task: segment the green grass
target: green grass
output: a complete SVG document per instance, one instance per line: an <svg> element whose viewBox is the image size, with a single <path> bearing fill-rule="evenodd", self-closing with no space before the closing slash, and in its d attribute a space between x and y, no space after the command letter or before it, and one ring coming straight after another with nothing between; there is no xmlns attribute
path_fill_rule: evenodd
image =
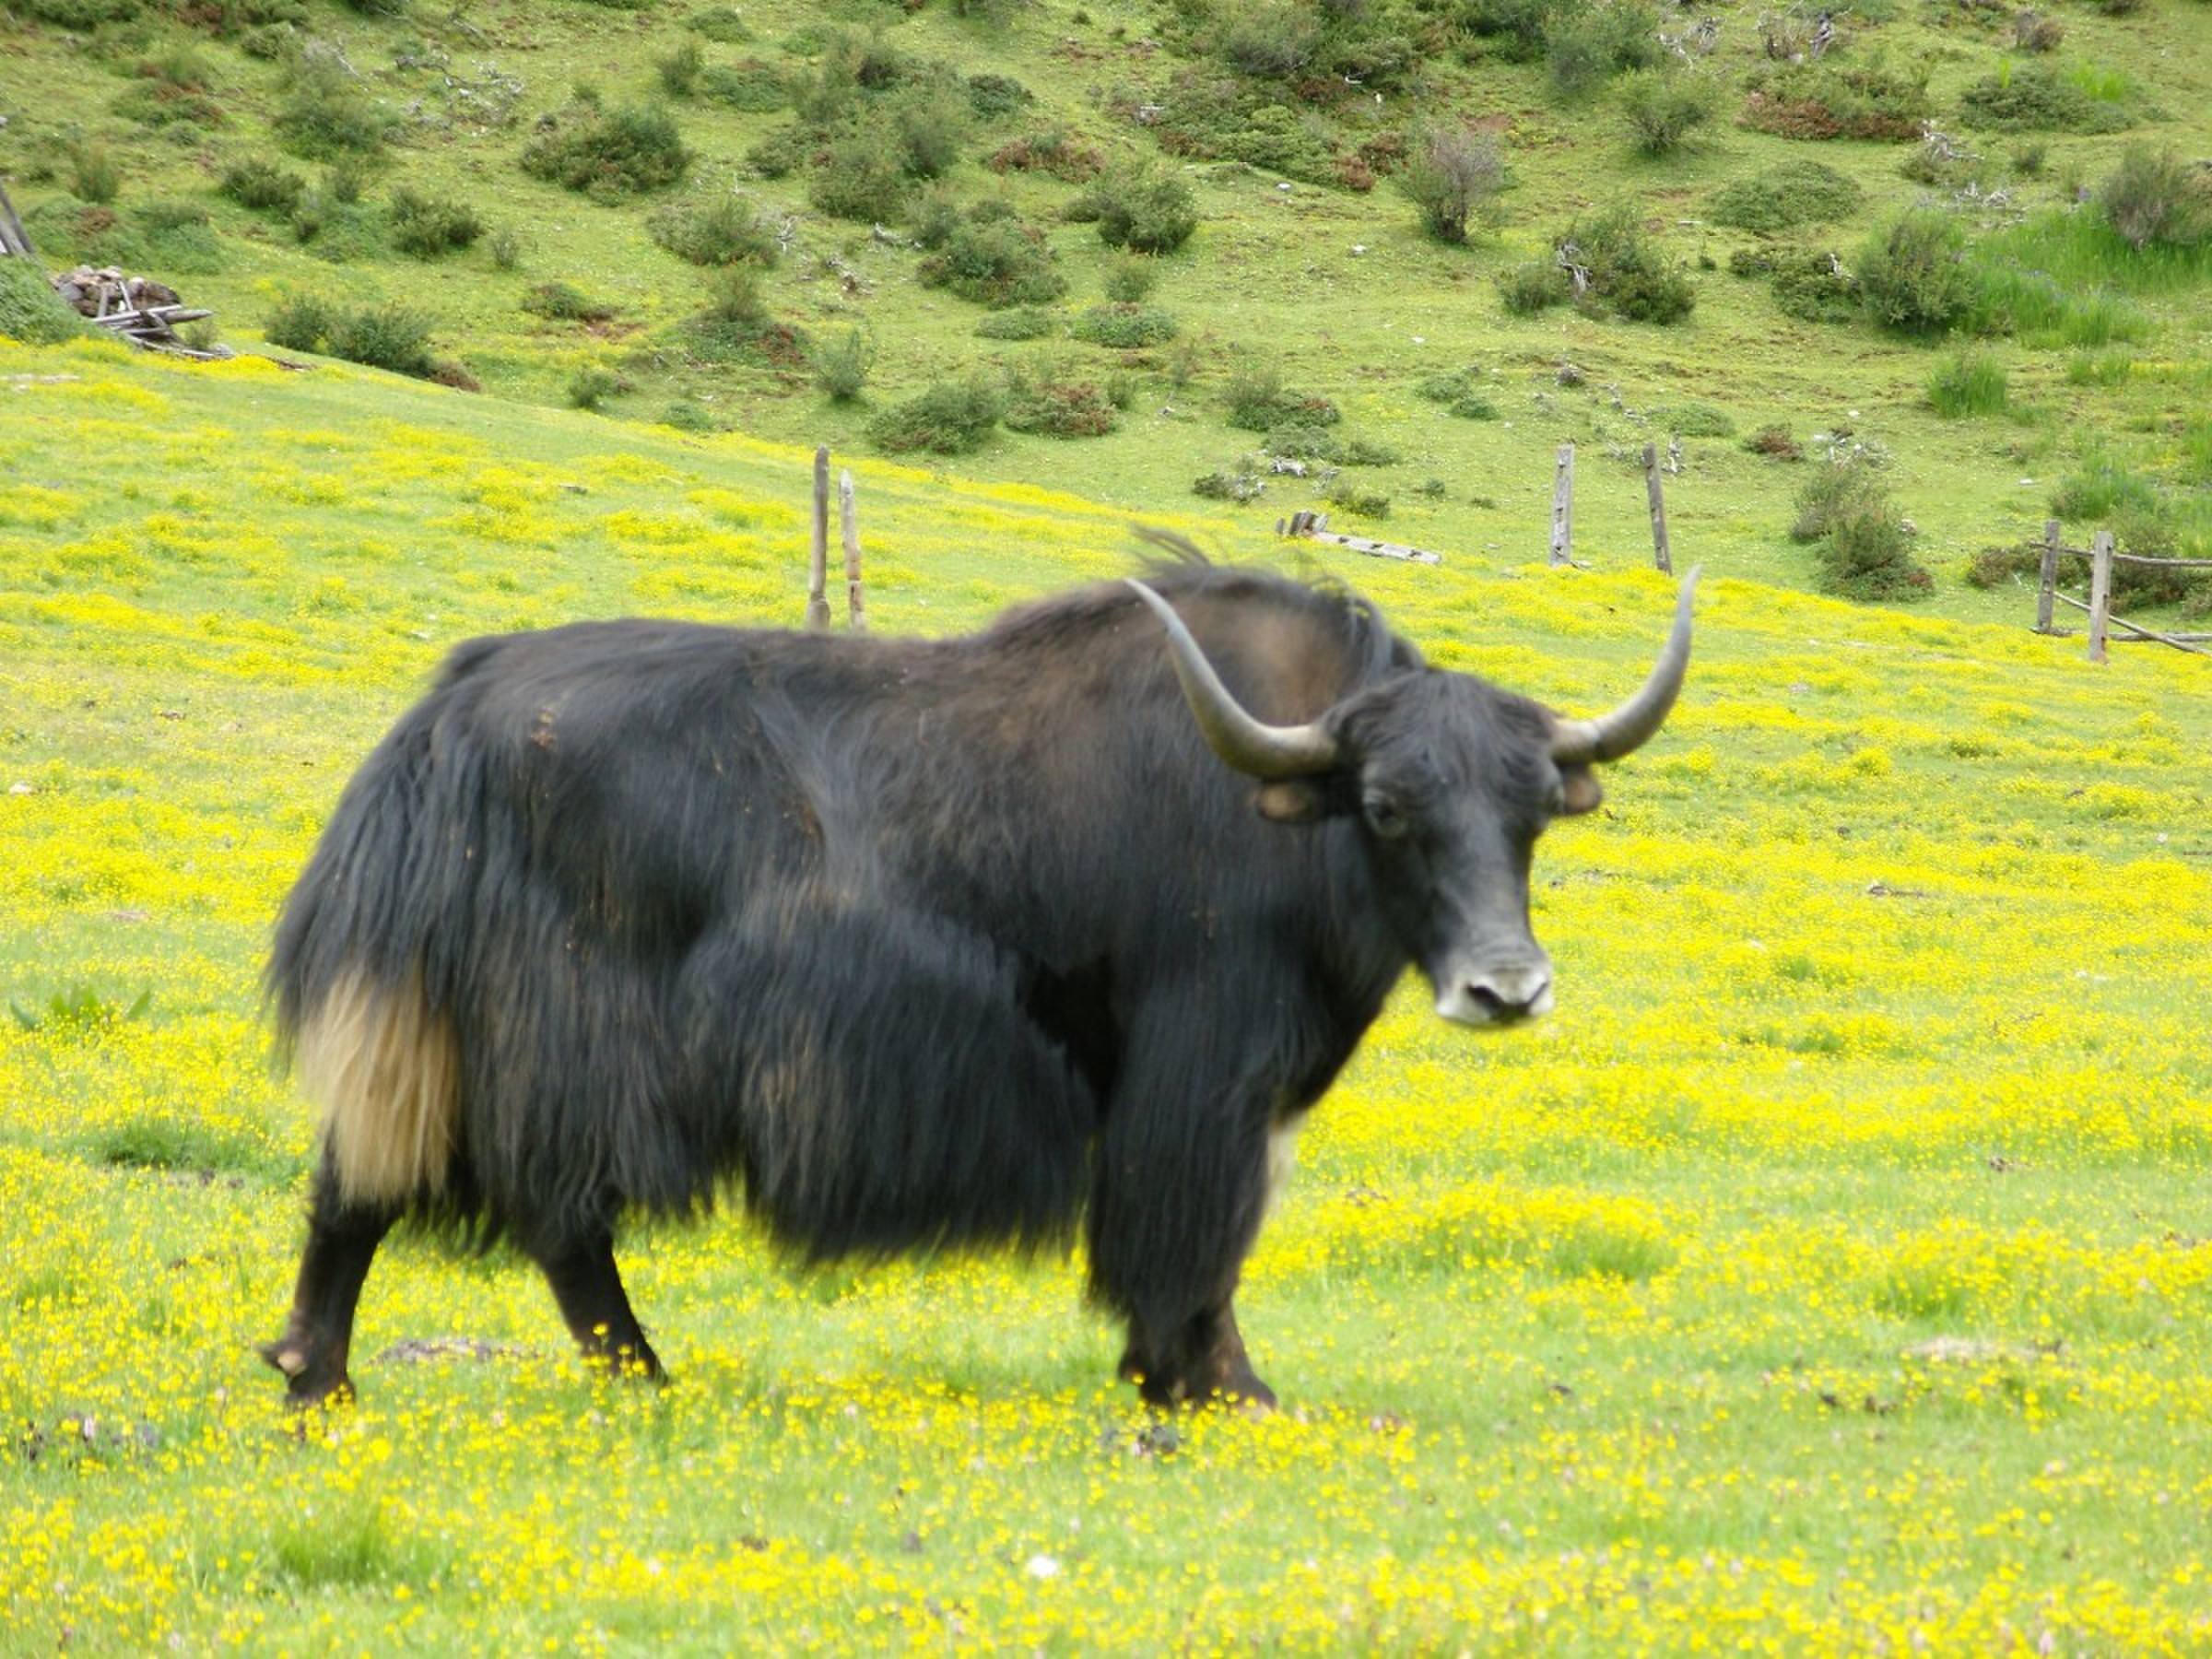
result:
<svg viewBox="0 0 2212 1659"><path fill-rule="evenodd" d="M1994 357L1980 351L1966 351L1948 359L1930 376L1927 392L1930 406L1940 416L1951 419L1991 417L2004 413L2008 406L2008 377L2004 364Z"/></svg>

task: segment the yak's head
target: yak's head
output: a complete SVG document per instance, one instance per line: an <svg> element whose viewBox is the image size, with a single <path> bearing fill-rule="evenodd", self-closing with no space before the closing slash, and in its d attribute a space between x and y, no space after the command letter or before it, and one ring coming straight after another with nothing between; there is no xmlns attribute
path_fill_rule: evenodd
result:
<svg viewBox="0 0 2212 1659"><path fill-rule="evenodd" d="M1682 585L1671 634L1646 684L1619 707L1593 720L1565 717L1471 676L1426 667L1397 674L1353 692L1312 723L1282 727L1260 722L1234 700L1171 606L1140 582L1130 582L1163 621L1181 686L1209 747L1230 767L1263 781L1257 806L1265 815L1291 823L1355 814L1388 924L1435 988L1440 1015L1467 1024L1504 1023L1547 1013L1553 1004L1550 961L1530 929L1529 884L1533 843L1554 817L1589 812L1602 798L1594 767L1632 752L1660 729L1684 682L1690 648L1694 570Z"/></svg>

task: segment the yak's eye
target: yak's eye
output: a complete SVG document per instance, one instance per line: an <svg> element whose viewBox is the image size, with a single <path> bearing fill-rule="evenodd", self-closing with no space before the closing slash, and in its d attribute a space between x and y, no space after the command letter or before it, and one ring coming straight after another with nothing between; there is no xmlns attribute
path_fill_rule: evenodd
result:
<svg viewBox="0 0 2212 1659"><path fill-rule="evenodd" d="M1379 792L1371 791L1364 796L1363 810L1367 824L1376 835L1387 839L1394 839L1404 834L1407 827L1407 820L1397 803L1389 796Z"/></svg>

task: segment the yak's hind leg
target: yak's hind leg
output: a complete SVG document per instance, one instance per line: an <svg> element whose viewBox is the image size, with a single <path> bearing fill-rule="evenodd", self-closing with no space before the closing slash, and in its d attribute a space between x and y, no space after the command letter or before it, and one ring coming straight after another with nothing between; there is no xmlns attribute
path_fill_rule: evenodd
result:
<svg viewBox="0 0 2212 1659"><path fill-rule="evenodd" d="M355 1311L374 1253L396 1216L391 1208L376 1205L349 1205L342 1200L334 1170L326 1159L315 1178L308 1236L285 1335L257 1349L264 1359L287 1376L289 1401L303 1407L331 1397L350 1398L353 1390L347 1368Z"/></svg>
<svg viewBox="0 0 2212 1659"><path fill-rule="evenodd" d="M586 1359L606 1366L610 1371L665 1381L665 1372L634 1315L614 1258L611 1233L603 1231L582 1240L532 1249L531 1253L545 1272L567 1324Z"/></svg>

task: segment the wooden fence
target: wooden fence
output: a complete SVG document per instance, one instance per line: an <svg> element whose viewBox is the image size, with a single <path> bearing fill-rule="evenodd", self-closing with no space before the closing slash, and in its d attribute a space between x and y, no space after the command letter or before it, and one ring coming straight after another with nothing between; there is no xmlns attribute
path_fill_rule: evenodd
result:
<svg viewBox="0 0 2212 1659"><path fill-rule="evenodd" d="M814 464L813 514L808 594L804 624L808 630L826 630L831 623L827 594L830 452L827 445L817 448ZM840 469L838 493L849 625L854 630L865 631L866 625L854 483L850 469Z"/></svg>
<svg viewBox="0 0 2212 1659"><path fill-rule="evenodd" d="M2205 646L2212 633L2159 631L2114 615L2111 606L2112 569L2115 564L2177 569L2212 569L2212 559L2171 559L2119 552L2111 531L2097 531L2088 549L2065 547L2060 521L2053 520L2045 523L2041 549L2036 632L2047 634L2067 633L2053 627L2054 604L2063 604L2088 614L2087 659L2093 663L2105 663L2113 628L2122 630L2119 642L2159 642L2194 653L2212 655ZM2090 566L2089 590L2086 600L2058 591L2058 565L2064 557L2087 559Z"/></svg>

